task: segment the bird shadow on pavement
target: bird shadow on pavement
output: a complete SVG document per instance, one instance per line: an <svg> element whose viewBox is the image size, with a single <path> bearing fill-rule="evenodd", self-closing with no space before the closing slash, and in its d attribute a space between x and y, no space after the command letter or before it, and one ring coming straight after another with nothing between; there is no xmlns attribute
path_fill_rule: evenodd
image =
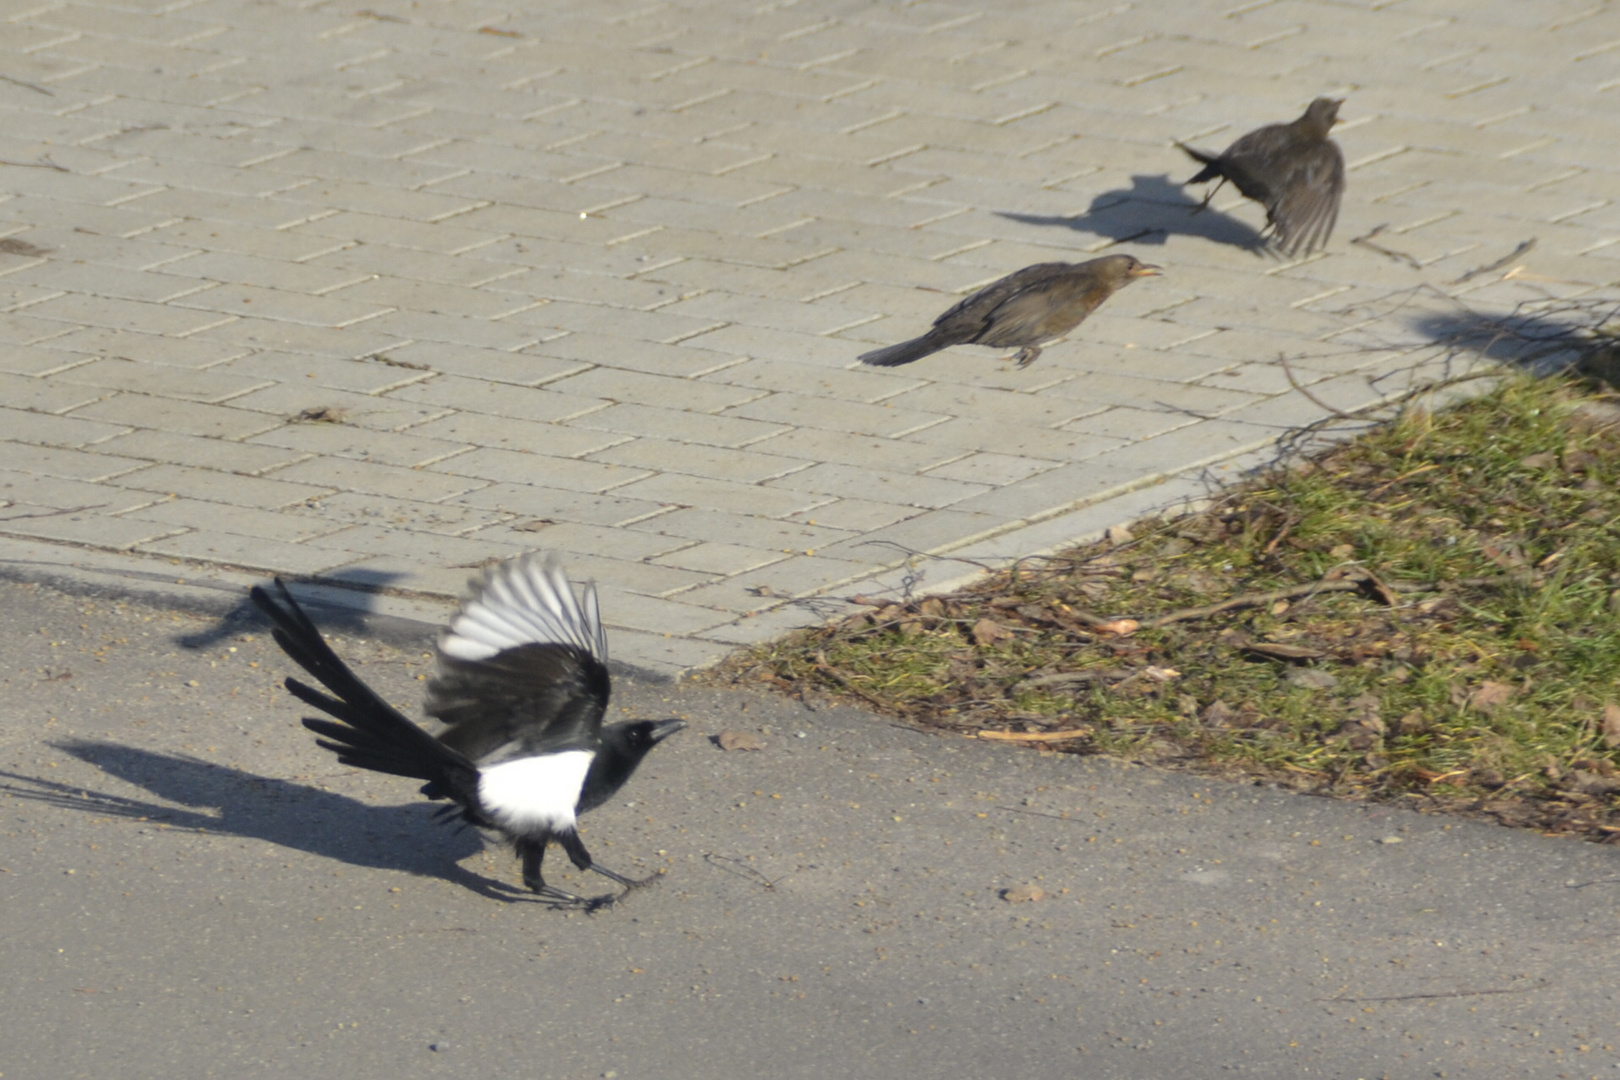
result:
<svg viewBox="0 0 1620 1080"><path fill-rule="evenodd" d="M1491 314L1462 307L1418 312L1408 322L1422 337L1453 354L1505 364L1532 375L1543 376L1575 369L1613 383L1620 370L1620 344L1614 334L1603 330L1620 316L1620 302L1609 297L1529 302L1506 314Z"/></svg>
<svg viewBox="0 0 1620 1080"><path fill-rule="evenodd" d="M1116 243L1164 244L1169 234L1194 236L1265 255L1270 250L1264 237L1253 227L1210 207L1197 212L1201 204L1166 174L1153 175L1133 174L1130 188L1119 188L1096 195L1086 213L1072 217L1042 216L996 210L998 216L1023 223L1044 226L1060 226L1106 238Z"/></svg>
<svg viewBox="0 0 1620 1080"><path fill-rule="evenodd" d="M311 610L312 615L325 632L355 636L368 632L372 597L404 574L386 571L358 569L347 573L329 583L287 582L288 586L300 604ZM173 639L180 647L193 650L208 648L252 626L267 627L268 623L245 592L233 607L218 617L214 624L203 630L178 636ZM325 599L340 592L346 603L336 605Z"/></svg>
<svg viewBox="0 0 1620 1080"><path fill-rule="evenodd" d="M0 787L18 798L98 816L150 822L173 829L252 838L355 865L442 879L492 899L512 900L535 899L526 890L475 874L456 863L484 848L479 835L469 827L433 822L438 807L424 803L400 806L376 805L307 785L262 776L189 757L158 753L111 743L75 740L52 744L56 748L124 782L144 789L163 802L153 802L0 770Z"/></svg>

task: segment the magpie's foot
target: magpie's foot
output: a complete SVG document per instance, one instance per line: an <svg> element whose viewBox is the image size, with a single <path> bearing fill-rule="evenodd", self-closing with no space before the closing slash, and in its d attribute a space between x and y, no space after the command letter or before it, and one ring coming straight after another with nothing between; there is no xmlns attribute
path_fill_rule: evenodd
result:
<svg viewBox="0 0 1620 1080"><path fill-rule="evenodd" d="M643 878L633 879L593 864L592 870L620 884L624 890L623 895L635 890L654 884L664 876L665 870L659 870Z"/></svg>

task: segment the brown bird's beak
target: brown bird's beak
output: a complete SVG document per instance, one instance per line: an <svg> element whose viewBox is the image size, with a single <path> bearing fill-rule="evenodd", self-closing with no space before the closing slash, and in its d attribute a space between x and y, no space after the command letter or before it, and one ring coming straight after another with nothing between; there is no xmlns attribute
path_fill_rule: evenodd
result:
<svg viewBox="0 0 1620 1080"><path fill-rule="evenodd" d="M1146 264L1139 264L1129 272L1131 277L1153 276L1157 276L1162 273L1162 269L1157 266Z"/></svg>

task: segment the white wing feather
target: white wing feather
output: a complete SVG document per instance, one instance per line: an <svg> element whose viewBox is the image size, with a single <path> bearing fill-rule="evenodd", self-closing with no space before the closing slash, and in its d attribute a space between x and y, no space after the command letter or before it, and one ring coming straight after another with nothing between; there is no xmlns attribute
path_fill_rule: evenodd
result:
<svg viewBox="0 0 1620 1080"><path fill-rule="evenodd" d="M583 588L583 603L576 596L555 553L541 557L532 552L488 569L438 640L440 654L464 660L486 660L504 650L528 644L554 643L577 647L606 664L607 653L594 582Z"/></svg>

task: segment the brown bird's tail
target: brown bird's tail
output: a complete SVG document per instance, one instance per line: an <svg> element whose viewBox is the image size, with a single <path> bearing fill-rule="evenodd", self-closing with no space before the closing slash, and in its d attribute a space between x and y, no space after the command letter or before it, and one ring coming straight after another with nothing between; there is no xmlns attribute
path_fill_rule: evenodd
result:
<svg viewBox="0 0 1620 1080"><path fill-rule="evenodd" d="M1174 143L1196 161L1205 166L1198 174L1188 180L1184 184L1202 183L1223 176L1218 163L1218 156L1195 149L1179 142Z"/></svg>
<svg viewBox="0 0 1620 1080"><path fill-rule="evenodd" d="M867 365L880 366L896 366L910 363L939 351L955 343L946 336L932 331L917 338L888 347L861 354L858 359Z"/></svg>

